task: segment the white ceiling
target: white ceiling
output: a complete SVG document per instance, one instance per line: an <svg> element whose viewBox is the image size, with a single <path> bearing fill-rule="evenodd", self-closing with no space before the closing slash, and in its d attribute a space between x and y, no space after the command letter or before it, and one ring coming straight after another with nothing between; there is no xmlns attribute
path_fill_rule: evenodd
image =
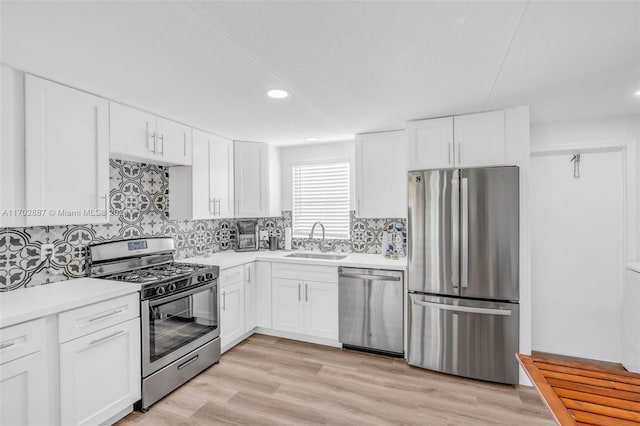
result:
<svg viewBox="0 0 640 426"><path fill-rule="evenodd" d="M481 1L365 2L325 1L306 2L120 1L25 2L3 0L0 4L0 62L151 111L234 139L264 141L276 144L303 143L306 136L320 137L322 141L350 139L354 133L402 128L406 120L530 104L533 122L639 113L640 99L632 94L640 89L640 2ZM280 102L265 98L264 91L275 86L289 89L293 96Z"/></svg>

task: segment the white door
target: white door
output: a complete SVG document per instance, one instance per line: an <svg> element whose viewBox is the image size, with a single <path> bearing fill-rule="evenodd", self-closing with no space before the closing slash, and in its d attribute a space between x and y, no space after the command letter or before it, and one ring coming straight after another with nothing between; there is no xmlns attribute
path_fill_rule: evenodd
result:
<svg viewBox="0 0 640 426"><path fill-rule="evenodd" d="M234 174L235 198L236 206L235 217L264 217L269 215L268 190L268 156L267 145L263 143L234 141L234 161L235 167Z"/></svg>
<svg viewBox="0 0 640 426"><path fill-rule="evenodd" d="M256 303L257 289L256 262L252 262L244 265L245 277L245 332L248 332L252 330L256 327L257 312L256 311Z"/></svg>
<svg viewBox="0 0 640 426"><path fill-rule="evenodd" d="M454 135L455 145L454 150L456 167L474 167L504 165L506 161L505 124L505 111L493 111L491 112L458 116L454 116Z"/></svg>
<svg viewBox="0 0 640 426"><path fill-rule="evenodd" d="M305 317L305 334L312 336L334 339L338 340L338 284L333 283L315 282L304 282Z"/></svg>
<svg viewBox="0 0 640 426"><path fill-rule="evenodd" d="M407 125L408 149L408 170L416 170L445 168L454 166L453 157L453 117L440 118L408 122Z"/></svg>
<svg viewBox="0 0 640 426"><path fill-rule="evenodd" d="M44 213L27 217L27 225L56 225L98 223L106 223L108 219L109 173L109 113L107 100L26 74L25 81L25 149L26 175L26 208Z"/></svg>
<svg viewBox="0 0 640 426"><path fill-rule="evenodd" d="M234 178L233 174L234 166L234 154L233 141L216 136L211 135L210 142L210 153L211 181L211 191L210 196L214 204L215 216L218 218L230 218L234 217Z"/></svg>
<svg viewBox="0 0 640 426"><path fill-rule="evenodd" d="M50 417L50 398L48 392L47 363L45 350L11 361L0 366L0 425L19 425L38 426L56 423Z"/></svg>
<svg viewBox="0 0 640 426"><path fill-rule="evenodd" d="M221 318L220 322L221 338L221 345L224 350L244 333L245 302L244 285L244 281L240 280L221 289Z"/></svg>
<svg viewBox="0 0 640 426"><path fill-rule="evenodd" d="M532 199L532 346L534 350L616 362L620 362L619 345L619 318L623 247L623 158L621 152L582 153L579 179L574 179L570 154L532 156L531 183Z"/></svg>
<svg viewBox="0 0 640 426"><path fill-rule="evenodd" d="M407 155L406 148L407 144L405 130L379 133L356 135L356 186L357 190L356 209L357 217L390 218L406 217L407 213L407 192L405 188L407 184Z"/></svg>
<svg viewBox="0 0 640 426"><path fill-rule="evenodd" d="M110 152L114 157L142 161L146 160L155 161L157 149L156 126L156 116L124 105L113 102L109 102L110 114Z"/></svg>
<svg viewBox="0 0 640 426"><path fill-rule="evenodd" d="M157 126L158 144L157 157L160 161L177 165L192 165L191 140L191 128L185 125L159 117L157 119Z"/></svg>
<svg viewBox="0 0 640 426"><path fill-rule="evenodd" d="M210 195L211 191L211 177L214 172L210 163L210 156L212 147L210 135L206 133L194 129L193 134L192 149L193 157L191 169L191 193L193 209L193 219L208 219L213 217L214 209L213 199Z"/></svg>
<svg viewBox="0 0 640 426"><path fill-rule="evenodd" d="M256 291L256 325L259 327L272 328L272 316L271 318L272 307L271 262L256 262L256 281L255 285Z"/></svg>
<svg viewBox="0 0 640 426"><path fill-rule="evenodd" d="M272 309L273 329L300 334L304 333L304 306L302 297L303 285L301 281L277 278L272 278Z"/></svg>
<svg viewBox="0 0 640 426"><path fill-rule="evenodd" d="M139 400L141 395L140 338L140 319L136 318L125 322L68 342L60 344L60 407L61 425L92 425L102 423Z"/></svg>

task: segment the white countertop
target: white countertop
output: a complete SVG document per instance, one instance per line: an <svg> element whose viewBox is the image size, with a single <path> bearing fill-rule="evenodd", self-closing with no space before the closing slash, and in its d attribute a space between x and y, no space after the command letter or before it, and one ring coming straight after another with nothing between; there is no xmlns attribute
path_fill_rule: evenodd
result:
<svg viewBox="0 0 640 426"><path fill-rule="evenodd" d="M45 316L59 313L68 310L140 291L140 285L93 278L80 278L0 293L0 327L5 327Z"/></svg>
<svg viewBox="0 0 640 426"><path fill-rule="evenodd" d="M627 264L627 269L640 273L640 262L636 262L638 263L631 263Z"/></svg>
<svg viewBox="0 0 640 426"><path fill-rule="evenodd" d="M407 266L407 257L396 260L386 259L382 255L374 254L349 253L346 258L338 260L298 258L285 257L288 255L298 251L289 251L279 250L277 251L268 251L240 252L228 251L216 253L211 256L203 257L194 257L180 260L180 262L205 264L219 266L221 270L232 267L255 261L265 261L334 266L358 267L367 268L398 270L405 270Z"/></svg>

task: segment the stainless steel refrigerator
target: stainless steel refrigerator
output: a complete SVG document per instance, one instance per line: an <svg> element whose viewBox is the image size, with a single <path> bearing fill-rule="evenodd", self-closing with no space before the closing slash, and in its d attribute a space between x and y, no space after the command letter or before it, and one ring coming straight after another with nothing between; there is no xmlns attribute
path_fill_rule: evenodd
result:
<svg viewBox="0 0 640 426"><path fill-rule="evenodd" d="M457 375L501 383L518 383L518 366L515 356L519 345L519 167L492 167L485 168L414 171L408 173L409 197L409 262L408 273L409 309L408 364Z"/></svg>

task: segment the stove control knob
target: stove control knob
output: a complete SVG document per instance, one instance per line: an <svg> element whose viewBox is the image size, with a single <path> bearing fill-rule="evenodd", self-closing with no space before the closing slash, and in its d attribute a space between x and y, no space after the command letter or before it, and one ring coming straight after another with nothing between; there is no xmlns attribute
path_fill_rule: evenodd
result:
<svg viewBox="0 0 640 426"><path fill-rule="evenodd" d="M212 280L213 278L213 274L211 273L207 273L206 275L206 279L208 280Z"/></svg>
<svg viewBox="0 0 640 426"><path fill-rule="evenodd" d="M171 293L172 292L176 290L176 284L174 283L172 283L168 285L168 289Z"/></svg>
<svg viewBox="0 0 640 426"><path fill-rule="evenodd" d="M156 295L160 296L164 294L165 294L166 290L164 287L158 287L156 290Z"/></svg>
<svg viewBox="0 0 640 426"><path fill-rule="evenodd" d="M201 282L205 281L205 276L203 275L199 275L197 278L198 282Z"/></svg>

